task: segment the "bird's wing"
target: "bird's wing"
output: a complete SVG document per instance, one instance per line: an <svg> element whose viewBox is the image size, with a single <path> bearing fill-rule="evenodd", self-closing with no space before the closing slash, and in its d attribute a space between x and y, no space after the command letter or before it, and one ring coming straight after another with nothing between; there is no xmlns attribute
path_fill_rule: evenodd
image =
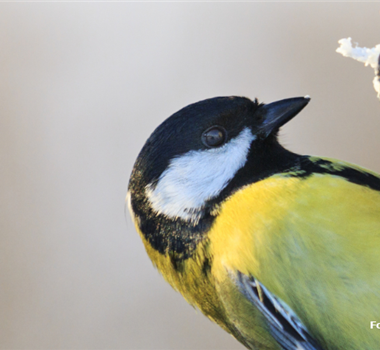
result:
<svg viewBox="0 0 380 350"><path fill-rule="evenodd" d="M255 278L238 272L235 282L239 289L246 297L264 316L269 326L272 336L281 346L285 350L323 350L317 344L295 313L290 309L288 305L271 293Z"/></svg>

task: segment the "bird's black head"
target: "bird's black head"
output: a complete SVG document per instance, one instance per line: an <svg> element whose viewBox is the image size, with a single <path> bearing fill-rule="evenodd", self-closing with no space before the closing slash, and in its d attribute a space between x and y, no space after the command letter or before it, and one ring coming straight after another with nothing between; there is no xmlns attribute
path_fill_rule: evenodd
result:
<svg viewBox="0 0 380 350"><path fill-rule="evenodd" d="M171 160L185 154L190 151L198 151L221 147L237 136L248 123L256 124L256 121L252 117L259 106L258 103L242 97L217 97L198 102L187 106L175 113L158 126L154 132L149 138L143 148L138 158L139 165L144 169L144 173L149 183L156 182L161 174L166 170L169 165ZM215 142L212 146L212 138Z"/></svg>
<svg viewBox="0 0 380 350"><path fill-rule="evenodd" d="M292 154L284 150L277 142L277 133L280 127L296 115L309 101L308 97L295 98L278 101L267 105L242 97L216 97L189 105L171 116L158 127L149 138L140 153L134 167L131 178L129 188L132 198L138 197L158 215L162 215L174 220L183 220L194 224L198 223L208 205L221 200L238 187L267 172L274 171Z"/></svg>

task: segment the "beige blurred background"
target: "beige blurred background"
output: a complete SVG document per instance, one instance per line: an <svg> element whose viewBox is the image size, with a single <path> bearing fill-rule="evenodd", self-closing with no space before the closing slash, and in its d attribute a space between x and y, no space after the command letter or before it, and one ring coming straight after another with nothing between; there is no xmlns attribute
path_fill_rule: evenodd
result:
<svg viewBox="0 0 380 350"><path fill-rule="evenodd" d="M312 101L306 109L282 130L282 140L292 151L344 159L380 172L380 103L372 86L373 70L335 53L338 39L350 36L362 46L372 47L380 42L380 5L373 3L43 3L0 3L0 168L1 174L0 315L0 349L242 349L241 345L191 307L163 281L148 259L130 220L124 218L124 200L129 175L136 157L146 139L158 124L171 114L189 103L219 95L243 95L267 102L295 96L311 95Z"/></svg>

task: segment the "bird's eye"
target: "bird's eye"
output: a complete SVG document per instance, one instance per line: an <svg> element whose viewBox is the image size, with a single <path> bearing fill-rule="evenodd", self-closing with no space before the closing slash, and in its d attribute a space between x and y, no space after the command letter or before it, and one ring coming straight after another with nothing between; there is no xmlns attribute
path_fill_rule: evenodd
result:
<svg viewBox="0 0 380 350"><path fill-rule="evenodd" d="M210 148L213 148L221 146L226 141L227 137L227 133L225 129L219 126L212 126L202 133L202 141L204 145Z"/></svg>

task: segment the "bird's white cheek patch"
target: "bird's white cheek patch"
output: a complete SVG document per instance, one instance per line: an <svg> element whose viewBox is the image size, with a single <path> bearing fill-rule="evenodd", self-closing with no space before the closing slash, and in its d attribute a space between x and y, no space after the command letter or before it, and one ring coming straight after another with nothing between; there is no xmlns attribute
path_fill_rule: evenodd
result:
<svg viewBox="0 0 380 350"><path fill-rule="evenodd" d="M199 220L202 208L207 200L217 196L227 185L239 169L243 167L246 162L249 149L251 143L255 137L247 127L239 135L220 148L197 151L191 151L179 157L172 159L168 167L161 175L156 185L149 184L146 188L146 194L153 208L157 213L165 215L172 218L178 217L195 223Z"/></svg>

